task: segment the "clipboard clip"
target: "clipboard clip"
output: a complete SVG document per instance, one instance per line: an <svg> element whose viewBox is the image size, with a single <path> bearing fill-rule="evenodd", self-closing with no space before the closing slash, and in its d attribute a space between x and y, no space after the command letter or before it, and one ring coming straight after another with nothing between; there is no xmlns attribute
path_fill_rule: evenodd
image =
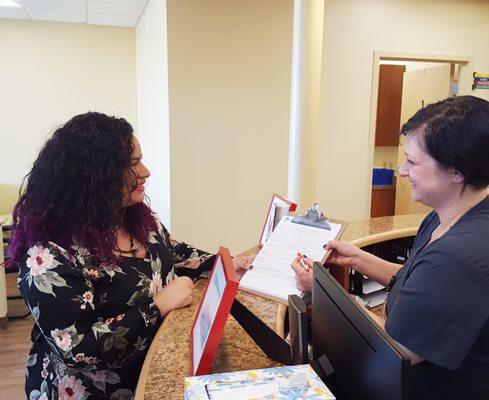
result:
<svg viewBox="0 0 489 400"><path fill-rule="evenodd" d="M314 203L312 207L306 212L306 214L298 217L294 217L291 222L318 228L327 230L331 230L331 226L330 226L329 222L325 216L321 211L318 204Z"/></svg>

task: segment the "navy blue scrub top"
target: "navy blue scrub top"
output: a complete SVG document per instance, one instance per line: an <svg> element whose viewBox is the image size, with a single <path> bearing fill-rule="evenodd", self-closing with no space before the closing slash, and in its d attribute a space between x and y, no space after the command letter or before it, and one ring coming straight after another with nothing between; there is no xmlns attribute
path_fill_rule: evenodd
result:
<svg viewBox="0 0 489 400"><path fill-rule="evenodd" d="M423 221L414 242L410 257L397 274L396 281L388 297L386 308L387 313L386 330L389 335L407 348L425 359L422 363L413 366L413 399L489 399L489 196L457 221L443 236L429 244L432 232L440 223L437 212L431 212Z"/></svg>

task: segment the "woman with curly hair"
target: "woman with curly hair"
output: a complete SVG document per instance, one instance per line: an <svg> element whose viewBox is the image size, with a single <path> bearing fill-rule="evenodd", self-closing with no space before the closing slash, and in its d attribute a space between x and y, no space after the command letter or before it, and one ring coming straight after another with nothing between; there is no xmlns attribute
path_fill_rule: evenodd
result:
<svg viewBox="0 0 489 400"><path fill-rule="evenodd" d="M192 279L177 276L180 268L189 267L205 270L212 268L214 256L173 240L145 202L144 185L150 174L142 162L141 149L130 124L124 119L91 112L73 118L57 130L45 144L33 166L13 214L14 219L9 264L19 266L18 286L35 321L32 333L33 345L26 363L26 393L29 400L50 399L128 399L132 397L147 350L163 318L169 311L184 307L192 303ZM239 276L248 268L253 258L236 256L233 261Z"/></svg>

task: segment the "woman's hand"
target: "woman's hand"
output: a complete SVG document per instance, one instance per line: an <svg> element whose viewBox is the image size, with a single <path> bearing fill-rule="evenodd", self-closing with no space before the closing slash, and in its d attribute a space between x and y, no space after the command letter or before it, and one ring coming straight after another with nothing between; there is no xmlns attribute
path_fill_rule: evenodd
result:
<svg viewBox="0 0 489 400"><path fill-rule="evenodd" d="M300 256L298 255L293 261L291 266L295 273L296 285L299 290L303 292L312 292L313 271L312 273L313 264L313 260L304 256ZM304 265L301 263L304 262Z"/></svg>
<svg viewBox="0 0 489 400"><path fill-rule="evenodd" d="M345 241L330 241L325 247L326 250L333 250L327 260L327 263L335 264L347 268L351 267L356 270L362 265L360 259L363 252L355 246ZM307 292L312 292L312 287L313 275L312 271L313 265L313 260L306 257L301 257L299 254L293 261L291 266L296 275L296 285L299 290Z"/></svg>
<svg viewBox="0 0 489 400"><path fill-rule="evenodd" d="M326 262L328 264L334 264L346 268L351 268L386 287L388 286L392 276L396 274L402 266L397 264L386 261L351 244L345 241L330 241L324 249L332 251Z"/></svg>
<svg viewBox="0 0 489 400"><path fill-rule="evenodd" d="M329 241L325 248L327 250L333 250L325 262L336 265L347 268L352 268L358 270L358 266L362 264L359 261L362 251L357 247L345 241Z"/></svg>
<svg viewBox="0 0 489 400"><path fill-rule="evenodd" d="M153 296L154 301L158 307L162 316L173 310L185 307L191 304L193 300L193 291L194 285L191 279L187 277L175 277L171 282L160 291Z"/></svg>
<svg viewBox="0 0 489 400"><path fill-rule="evenodd" d="M255 256L237 256L233 258L233 265L238 278L239 281L249 269L251 269Z"/></svg>

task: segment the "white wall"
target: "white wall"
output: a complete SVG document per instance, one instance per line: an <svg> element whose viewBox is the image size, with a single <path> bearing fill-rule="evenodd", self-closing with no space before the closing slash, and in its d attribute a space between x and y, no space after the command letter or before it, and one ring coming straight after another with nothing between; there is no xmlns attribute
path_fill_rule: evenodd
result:
<svg viewBox="0 0 489 400"><path fill-rule="evenodd" d="M227 245L234 254L257 244L272 192L286 193L289 126L293 0L205 0L167 0L168 30L169 92L170 119L172 231L175 237L192 243L210 251L216 251L219 245Z"/></svg>
<svg viewBox="0 0 489 400"><path fill-rule="evenodd" d="M135 38L134 29L45 22L0 20L0 108L1 112L0 137L1 156L0 160L1 184L0 214L9 212L16 191L11 189L18 186L23 176L28 173L43 143L56 127L75 115L89 111L98 111L124 117L137 129Z"/></svg>
<svg viewBox="0 0 489 400"><path fill-rule="evenodd" d="M167 229L171 229L170 200L170 151L168 119L168 84L167 49L166 0L150 0L136 28L137 85L139 125L138 136L141 145L145 163L151 172L147 187L147 193L151 201L151 206Z"/></svg>
<svg viewBox="0 0 489 400"><path fill-rule="evenodd" d="M325 0L322 82L321 91L318 160L317 199L329 214L337 218L348 219L366 218L368 214L367 201L367 175L369 154L373 150L368 146L373 56L374 50L415 53L473 55L476 72L489 72L489 49L484 41L489 35L489 3L483 1L461 0L371 0L367 1L349 0ZM489 100L489 90L479 90L472 93Z"/></svg>

